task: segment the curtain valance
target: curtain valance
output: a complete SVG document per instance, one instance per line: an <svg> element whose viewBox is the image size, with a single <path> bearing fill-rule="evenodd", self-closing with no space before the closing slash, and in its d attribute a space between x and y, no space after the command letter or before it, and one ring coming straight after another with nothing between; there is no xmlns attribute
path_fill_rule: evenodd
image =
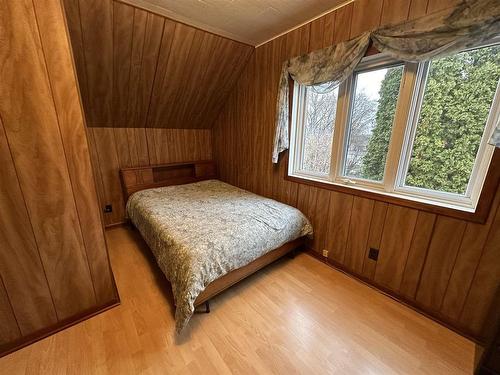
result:
<svg viewBox="0 0 500 375"><path fill-rule="evenodd" d="M311 86L331 81L333 87L337 86L350 76L365 54L370 42L381 52L385 53L399 60L417 62L447 55L493 38L500 35L500 0L466 0L453 9L437 13L411 21L365 33L356 38L301 56L296 57L284 62L280 77L277 106L276 125L272 159L276 164L280 152L289 148L289 106L289 78L302 85ZM489 142L500 148L500 124L497 124Z"/></svg>

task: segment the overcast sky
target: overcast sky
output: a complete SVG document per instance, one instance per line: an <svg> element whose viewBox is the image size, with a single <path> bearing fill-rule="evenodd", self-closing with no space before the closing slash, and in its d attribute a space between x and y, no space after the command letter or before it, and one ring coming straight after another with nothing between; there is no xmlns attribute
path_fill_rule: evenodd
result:
<svg viewBox="0 0 500 375"><path fill-rule="evenodd" d="M359 91L364 90L366 94L371 98L369 99L378 100L379 98L379 92L382 80L383 80L388 69L379 69L381 70L376 70L359 74L357 82L357 88L355 88Z"/></svg>

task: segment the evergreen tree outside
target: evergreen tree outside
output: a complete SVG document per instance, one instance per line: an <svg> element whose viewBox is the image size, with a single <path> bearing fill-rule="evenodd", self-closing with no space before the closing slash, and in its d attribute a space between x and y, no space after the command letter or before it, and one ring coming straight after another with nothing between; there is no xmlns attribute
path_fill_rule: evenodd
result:
<svg viewBox="0 0 500 375"><path fill-rule="evenodd" d="M381 84L379 104L376 116L376 124L367 147L367 151L364 156L362 164L363 178L382 182L383 178L385 165L396 107L402 76L402 67L396 67L394 68L389 68Z"/></svg>
<svg viewBox="0 0 500 375"><path fill-rule="evenodd" d="M432 61L429 73L408 172L405 180L406 185L461 194L465 193L500 75L500 47L496 46L461 53ZM399 88L400 76L396 69L389 69L381 85L379 105L376 117L376 123L364 157L362 169L365 178L380 180L383 176L386 158L392 127Z"/></svg>

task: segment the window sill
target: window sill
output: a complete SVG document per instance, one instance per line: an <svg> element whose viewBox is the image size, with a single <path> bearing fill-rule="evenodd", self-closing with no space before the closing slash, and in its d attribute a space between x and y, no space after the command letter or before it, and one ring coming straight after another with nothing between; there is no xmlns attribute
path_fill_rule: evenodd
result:
<svg viewBox="0 0 500 375"><path fill-rule="evenodd" d="M369 190L356 186L351 186L318 180L313 177L308 178L293 176L286 173L285 178L286 180L328 190L337 191L343 193L375 200L437 214L478 223L485 223L487 218L500 181L500 149L496 149L492 159L475 212L465 207L458 208L449 204L428 203L421 200L394 194Z"/></svg>

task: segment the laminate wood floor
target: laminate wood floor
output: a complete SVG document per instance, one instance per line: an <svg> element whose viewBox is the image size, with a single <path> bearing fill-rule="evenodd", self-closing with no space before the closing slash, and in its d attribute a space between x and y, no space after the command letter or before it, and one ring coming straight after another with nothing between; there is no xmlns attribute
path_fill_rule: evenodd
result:
<svg viewBox="0 0 500 375"><path fill-rule="evenodd" d="M211 301L211 314L195 314L185 332L179 337L175 337L172 298L169 285L151 259L148 249L135 231L121 227L107 231L110 256L122 303L117 307L0 359L0 374L197 374L327 374L472 374L476 346L468 340L304 253L292 259L283 259L259 272Z"/></svg>

